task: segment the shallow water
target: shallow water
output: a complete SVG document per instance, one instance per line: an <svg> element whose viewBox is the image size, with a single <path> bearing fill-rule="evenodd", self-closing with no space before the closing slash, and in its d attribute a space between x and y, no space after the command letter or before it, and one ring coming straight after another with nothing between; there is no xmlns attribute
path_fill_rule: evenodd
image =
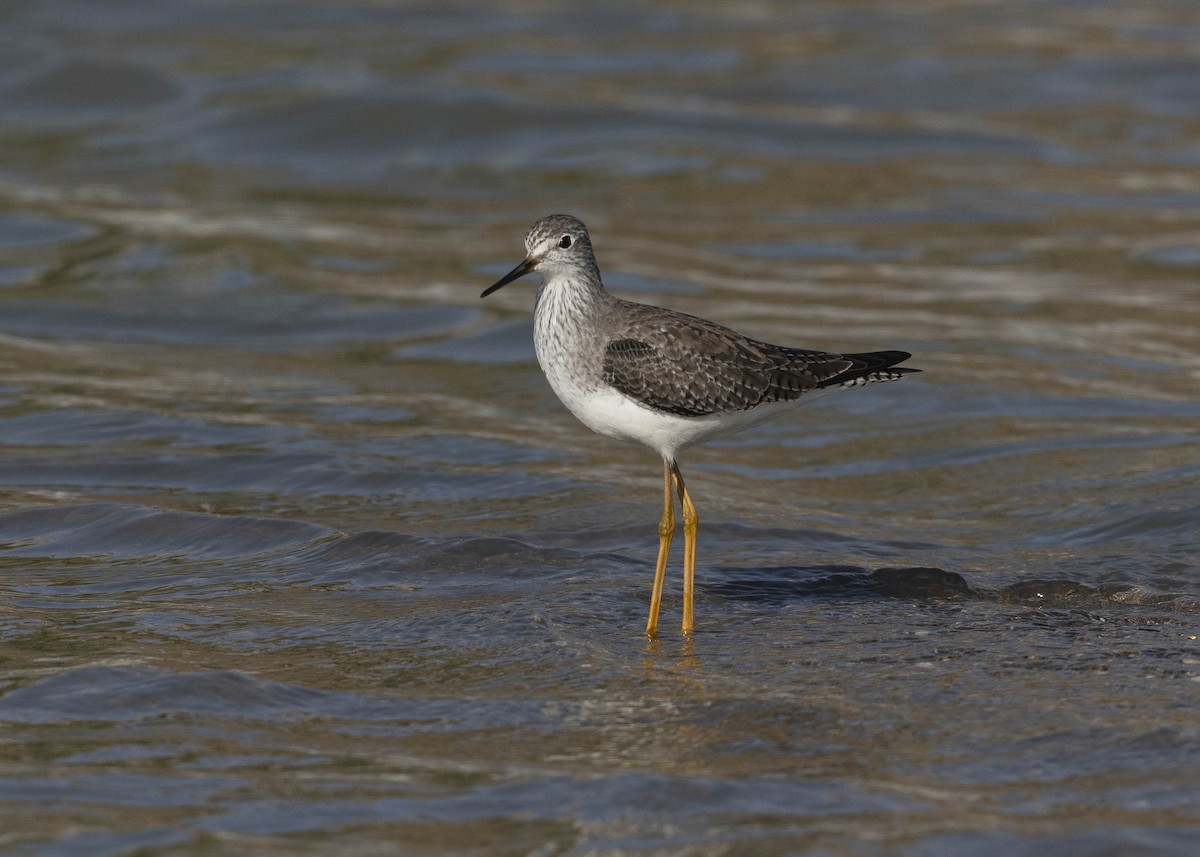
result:
<svg viewBox="0 0 1200 857"><path fill-rule="evenodd" d="M46 2L0 10L0 833L0 850L14 854L445 854L1192 855L1200 848L1200 400L1199 18L1186 2L617 4L592 9L536 4ZM557 210L584 218L613 291L719 320L767 340L831 349L906 348L923 375L830 398L756 430L688 452L682 464L701 514L696 636L679 637L679 555L674 556L659 640L643 638L662 486L654 454L591 435L556 402L531 356L532 281L480 302L477 293L519 260L528 223Z"/></svg>

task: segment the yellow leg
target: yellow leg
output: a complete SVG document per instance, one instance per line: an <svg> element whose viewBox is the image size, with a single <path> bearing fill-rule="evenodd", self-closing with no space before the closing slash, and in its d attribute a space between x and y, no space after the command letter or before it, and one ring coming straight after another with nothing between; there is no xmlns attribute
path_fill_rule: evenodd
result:
<svg viewBox="0 0 1200 857"><path fill-rule="evenodd" d="M659 526L660 541L646 633L651 640L657 636L657 628L667 563L671 544L675 529L673 498L671 488L673 463L664 458L664 510Z"/></svg>
<svg viewBox="0 0 1200 857"><path fill-rule="evenodd" d="M671 471L680 500L683 512L684 546L684 575L682 631L684 635L690 635L694 627L694 592L695 556L698 525L698 517L677 464L671 462Z"/></svg>

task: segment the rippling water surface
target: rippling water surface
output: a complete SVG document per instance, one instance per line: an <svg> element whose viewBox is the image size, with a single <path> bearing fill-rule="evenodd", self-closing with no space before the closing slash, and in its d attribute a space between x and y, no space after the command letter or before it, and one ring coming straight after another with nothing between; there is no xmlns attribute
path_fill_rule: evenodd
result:
<svg viewBox="0 0 1200 857"><path fill-rule="evenodd" d="M432 854L1193 855L1200 849L1200 147L1200 17L1188 2L837 3L395 4L40 0L0 10L0 851L15 854ZM906 348L923 375L831 398L756 430L691 451L682 462L701 515L696 636L680 638L676 555L658 641L643 638L661 491L655 455L590 434L557 403L532 358L529 281L480 303L478 292L519 260L528 224L556 210L584 218L613 291L719 320L767 340L828 349Z"/></svg>

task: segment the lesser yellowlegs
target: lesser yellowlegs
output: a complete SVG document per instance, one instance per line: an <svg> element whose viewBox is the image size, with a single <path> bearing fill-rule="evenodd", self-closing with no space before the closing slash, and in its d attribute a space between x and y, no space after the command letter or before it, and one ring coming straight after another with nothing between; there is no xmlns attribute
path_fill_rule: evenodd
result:
<svg viewBox="0 0 1200 857"><path fill-rule="evenodd" d="M526 259L480 295L485 297L523 275L537 270L544 279L536 295L534 341L538 362L558 397L583 424L603 435L645 445L662 456L664 507L659 526L660 540L646 634L656 636L668 554L676 524L672 488L678 495L683 513L684 547L683 633L693 632L695 550L698 519L675 457L685 447L760 423L827 392L895 379L920 370L894 367L912 355L902 350L844 354L770 345L701 318L617 298L604 289L588 232L580 220L564 214L538 219L525 237Z"/></svg>

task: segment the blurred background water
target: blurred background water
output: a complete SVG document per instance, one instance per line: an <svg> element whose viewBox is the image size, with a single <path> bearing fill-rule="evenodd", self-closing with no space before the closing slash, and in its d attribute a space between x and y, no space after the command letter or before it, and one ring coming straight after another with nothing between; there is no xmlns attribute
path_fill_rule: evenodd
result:
<svg viewBox="0 0 1200 857"><path fill-rule="evenodd" d="M1200 454L1200 9L1182 0L550 3L16 0L0 9L0 849L7 854L433 854L1192 855L1200 848ZM532 358L530 281L480 303L478 292L519 260L529 223L559 210L586 220L612 291L718 320L769 341L837 350L907 349L923 375L826 400L751 432L692 451L683 462L701 515L696 638L680 639L676 555L658 642L643 639L661 495L655 455L592 435L557 403Z"/></svg>

